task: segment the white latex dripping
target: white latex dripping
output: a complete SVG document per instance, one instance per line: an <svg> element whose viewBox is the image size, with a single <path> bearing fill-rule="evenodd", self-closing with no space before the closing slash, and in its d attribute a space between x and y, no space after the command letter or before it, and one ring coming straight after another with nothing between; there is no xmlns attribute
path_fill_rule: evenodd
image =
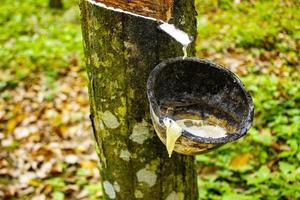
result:
<svg viewBox="0 0 300 200"><path fill-rule="evenodd" d="M150 17L137 14L127 11L117 8L112 8L114 7L107 6L103 3L94 1L95 0L86 0L90 3L100 7L118 12L127 14L143 18L154 21L159 21L157 22L163 23L158 27L172 37L177 41L182 44L184 54L183 59L187 57L187 48L189 45L193 40L193 38L183 31L177 28L172 24L167 23L161 20L160 20Z"/></svg>
<svg viewBox="0 0 300 200"><path fill-rule="evenodd" d="M163 119L163 122L166 127L166 145L169 156L170 158L171 156L175 146L176 141L177 141L182 134L183 129L173 120L167 117Z"/></svg>
<svg viewBox="0 0 300 200"><path fill-rule="evenodd" d="M159 28L165 32L177 41L183 46L183 50L184 54L183 58L184 60L187 56L187 48L189 45L193 40L194 39L185 32L179 29L172 24L166 23L164 23L160 25Z"/></svg>

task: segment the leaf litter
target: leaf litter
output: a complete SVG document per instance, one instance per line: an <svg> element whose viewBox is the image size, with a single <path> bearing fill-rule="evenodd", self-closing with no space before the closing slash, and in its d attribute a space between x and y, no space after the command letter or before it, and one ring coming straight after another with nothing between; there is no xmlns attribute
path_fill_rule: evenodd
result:
<svg viewBox="0 0 300 200"><path fill-rule="evenodd" d="M51 100L45 98L45 90L41 83L43 79L42 77L35 82L26 82L21 83L13 90L6 90L10 97L6 99L0 98L0 135L1 139L0 164L0 198L8 198L15 197L30 196L34 199L43 199L43 194L47 197L57 194L56 191L65 193L68 198L76 198L80 195L82 199L89 196L89 192L85 188L86 185L96 185L99 181L99 174L97 166L98 157L95 153L89 118L88 96L86 86L86 81L78 66L70 66L67 70L67 74L59 77L55 80L58 86L55 94ZM94 196L101 196L101 187L98 193Z"/></svg>

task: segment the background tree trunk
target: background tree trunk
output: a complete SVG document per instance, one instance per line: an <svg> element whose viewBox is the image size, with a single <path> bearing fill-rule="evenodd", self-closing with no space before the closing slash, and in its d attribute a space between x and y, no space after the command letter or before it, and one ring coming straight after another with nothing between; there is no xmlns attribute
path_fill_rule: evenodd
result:
<svg viewBox="0 0 300 200"><path fill-rule="evenodd" d="M89 90L91 109L91 118L94 130L97 152L100 158L100 169L104 193L108 199L120 199L129 200L133 199L156 200L163 199L194 200L198 199L197 178L194 163L194 157L181 155L174 153L172 158L168 158L167 151L156 135L152 127L149 114L148 100L146 94L146 82L150 71L161 61L167 58L183 55L181 46L157 28L158 23L146 19L112 11L96 6L85 0L81 0L80 5L82 17L82 26L89 84ZM173 9L174 17L171 22L192 35L196 37L196 25L194 0L175 0ZM189 49L189 55L195 55L194 43Z"/></svg>
<svg viewBox="0 0 300 200"><path fill-rule="evenodd" d="M63 8L63 5L62 0L50 0L49 2L49 6L52 8Z"/></svg>

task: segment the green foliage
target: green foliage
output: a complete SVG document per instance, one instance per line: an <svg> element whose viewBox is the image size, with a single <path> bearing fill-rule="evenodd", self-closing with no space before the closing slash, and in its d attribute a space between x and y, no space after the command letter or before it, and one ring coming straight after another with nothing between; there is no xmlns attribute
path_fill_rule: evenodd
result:
<svg viewBox="0 0 300 200"><path fill-rule="evenodd" d="M60 177L54 177L56 178L51 178L47 180L48 184L52 186L54 188L58 190L63 188L65 185L64 179Z"/></svg>
<svg viewBox="0 0 300 200"><path fill-rule="evenodd" d="M99 191L101 192L102 190L102 186L100 182L97 184L90 184L86 185L84 189L87 191L88 191L89 195L89 199L91 200L95 200L97 199L99 200L99 198L97 198Z"/></svg>
<svg viewBox="0 0 300 200"><path fill-rule="evenodd" d="M299 36L300 14L297 7L295 1L289 1L290 5L285 5L283 1L242 1L238 6L231 1L221 0L223 1L197 1L198 15L198 55L213 56L218 52L225 52L224 59L228 56L243 56L245 60L250 57L250 63L243 67L249 72L243 75L242 79L247 88L253 96L255 107L254 125L246 137L236 142L228 144L217 150L197 157L200 172L199 183L201 199L300 199L300 122L300 86L299 82L300 78L299 65L300 54L298 49L300 45ZM289 61L292 56L294 61Z"/></svg>
<svg viewBox="0 0 300 200"><path fill-rule="evenodd" d="M59 191L56 191L52 193L52 198L55 200L64 200L65 198L65 197L64 193Z"/></svg>
<svg viewBox="0 0 300 200"><path fill-rule="evenodd" d="M5 76L0 76L0 91L8 87L12 88L16 87L19 82L23 80L37 79L36 74L38 72L44 73L46 77L51 73L56 72L70 65L76 60L83 60L82 45L82 41L79 16L79 8L75 0L65 2L66 5L64 10L57 10L49 9L48 4L48 0L39 0L13 1L5 0L1 2L0 11L0 44L4 44L0 49L0 69L5 72Z"/></svg>
<svg viewBox="0 0 300 200"><path fill-rule="evenodd" d="M199 11L198 24L199 38L201 41L201 46L198 46L199 50L204 49L208 49L214 46L219 51L229 47L233 44L238 47L257 47L267 49L276 48L280 48L281 51L288 51L292 50L296 51L296 47L291 45L290 44L293 39L299 40L300 31L298 27L300 23L299 7L295 6L289 6L279 0L271 1L241 1L242 3L238 5L234 4L231 0L214 1L206 0L204 1L196 1Z"/></svg>

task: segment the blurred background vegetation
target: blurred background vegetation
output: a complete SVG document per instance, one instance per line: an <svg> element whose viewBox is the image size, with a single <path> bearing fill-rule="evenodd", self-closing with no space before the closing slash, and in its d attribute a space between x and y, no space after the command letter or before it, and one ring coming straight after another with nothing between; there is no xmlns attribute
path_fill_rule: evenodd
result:
<svg viewBox="0 0 300 200"><path fill-rule="evenodd" d="M0 199L100 199L102 194L97 167L97 157L94 152L90 126L88 118L89 113L79 12L76 0L63 1L64 5L63 9L49 9L47 0L35 0L17 1L2 0L0 7L0 159ZM244 200L251 199L300 199L300 33L300 2L296 0L196 0L198 18L197 56L207 58L223 64L239 75L253 96L255 105L255 117L254 126L245 138L212 152L197 157L200 199Z"/></svg>

